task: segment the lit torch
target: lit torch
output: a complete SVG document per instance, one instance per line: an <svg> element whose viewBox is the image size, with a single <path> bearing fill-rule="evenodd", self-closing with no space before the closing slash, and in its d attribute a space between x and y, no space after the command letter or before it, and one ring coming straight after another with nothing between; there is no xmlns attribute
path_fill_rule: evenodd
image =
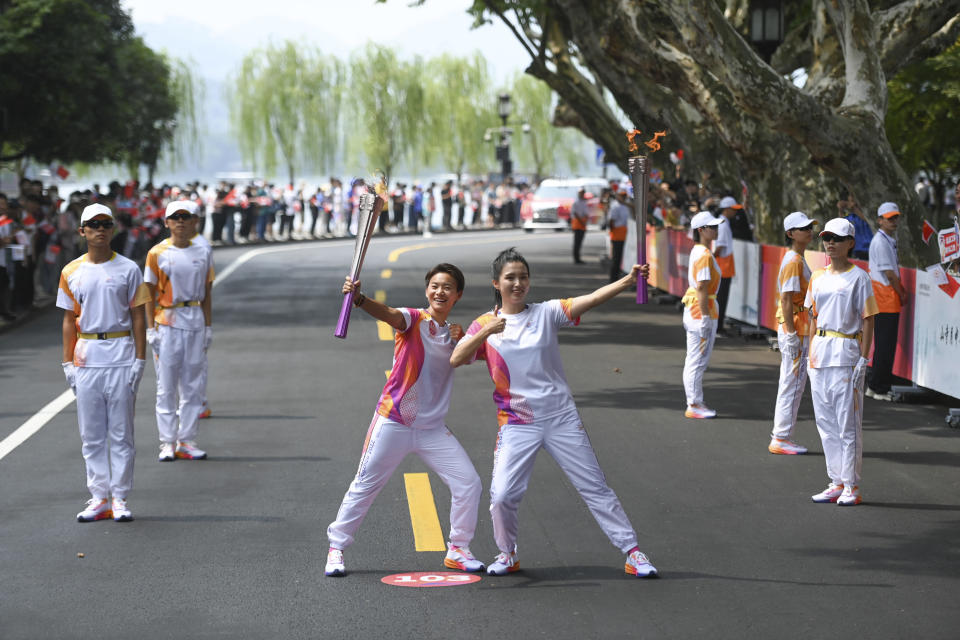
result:
<svg viewBox="0 0 960 640"><path fill-rule="evenodd" d="M351 279L355 282L359 279L360 274L367 249L385 202L383 195L385 191L385 185L381 183L375 189L364 184L365 192L359 196L358 226L353 259L350 274ZM355 292L345 294L335 333L337 338L346 338Z"/></svg>
<svg viewBox="0 0 960 640"><path fill-rule="evenodd" d="M647 199L649 187L649 174L650 166L648 157L643 155L633 155L628 158L628 168L632 184L634 197L633 201L635 218L637 229L637 264L646 264L646 231ZM646 279L638 277L636 303L645 304L648 300ZM634 129L626 133L629 143L629 151L633 154L638 154L639 148L634 139L642 133L638 130ZM658 139L666 135L666 131L655 133L653 138L644 144L653 152L657 151L661 148Z"/></svg>

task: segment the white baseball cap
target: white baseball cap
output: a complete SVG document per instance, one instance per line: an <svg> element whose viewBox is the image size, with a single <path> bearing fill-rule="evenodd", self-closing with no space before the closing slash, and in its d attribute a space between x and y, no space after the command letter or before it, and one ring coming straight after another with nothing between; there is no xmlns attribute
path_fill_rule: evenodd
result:
<svg viewBox="0 0 960 640"><path fill-rule="evenodd" d="M878 217L882 217L887 218L900 214L899 208L896 203L892 202L886 202L879 205L877 213Z"/></svg>
<svg viewBox="0 0 960 640"><path fill-rule="evenodd" d="M105 215L114 220L113 214L110 208L102 204L95 203L84 208L81 215L80 224L82 226L88 221L99 215Z"/></svg>
<svg viewBox="0 0 960 640"><path fill-rule="evenodd" d="M738 203L732 196L728 196L721 199L719 207L721 209L733 208L736 209L741 209L744 207Z"/></svg>
<svg viewBox="0 0 960 640"><path fill-rule="evenodd" d="M828 221L819 235L822 236L825 234L830 233L839 236L854 238L855 236L855 229L852 223L844 218L835 218Z"/></svg>
<svg viewBox="0 0 960 640"><path fill-rule="evenodd" d="M694 216L691 221L691 229L698 229L705 226L715 226L720 225L723 221L723 219L715 216L709 211L701 211Z"/></svg>
<svg viewBox="0 0 960 640"><path fill-rule="evenodd" d="M168 204L165 211L165 219L168 218L175 213L181 211L185 211L192 215L197 215L197 205L195 202L187 200L178 201L173 201Z"/></svg>
<svg viewBox="0 0 960 640"><path fill-rule="evenodd" d="M811 224L819 224L817 220L809 218L807 216L804 212L796 211L787 215L784 219L783 223L784 231L803 228Z"/></svg>

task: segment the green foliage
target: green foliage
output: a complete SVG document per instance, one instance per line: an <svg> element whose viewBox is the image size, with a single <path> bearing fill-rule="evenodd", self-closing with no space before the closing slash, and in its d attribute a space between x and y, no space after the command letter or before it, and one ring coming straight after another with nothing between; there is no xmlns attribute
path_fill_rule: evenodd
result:
<svg viewBox="0 0 960 640"><path fill-rule="evenodd" d="M176 125L177 104L171 92L156 89L169 86L172 71L165 57L156 53L144 44L140 38L133 38L125 44L120 52L117 77L126 94L126 98L119 106L119 125L121 129L120 154L132 178L136 178L141 164L146 165L151 174L156 167L162 148L173 136Z"/></svg>
<svg viewBox="0 0 960 640"><path fill-rule="evenodd" d="M479 174L490 168L494 159L492 149L484 140L486 130L499 124L495 108L496 100L493 94L486 59L477 51L471 58L462 58L445 55L430 60L426 65L425 96L426 127L419 139L423 145L424 159L428 163L433 155L438 155L445 168L460 176L465 172Z"/></svg>
<svg viewBox="0 0 960 640"><path fill-rule="evenodd" d="M92 162L118 158L122 135L120 119L124 90L116 81L119 51L133 38L133 26L128 14L123 11L118 0L9 0L0 9L0 159L13 160L30 156L45 162L57 159L67 162L80 161Z"/></svg>
<svg viewBox="0 0 960 640"><path fill-rule="evenodd" d="M350 139L363 146L352 151L364 156L368 167L373 171L383 173L388 183L396 167L404 161L410 162L415 171L422 154L415 153L415 149L422 149L423 139L430 135L425 124L425 111L426 93L422 85L425 65L419 57L410 62L399 60L393 50L372 43L351 59L351 99L358 122L354 128L358 133Z"/></svg>
<svg viewBox="0 0 960 640"><path fill-rule="evenodd" d="M27 158L85 164L108 162L123 162L135 178L142 162L152 172L162 151L180 134L183 140L197 141L195 98L196 86L184 64L150 50L134 32L132 21L117 0L13 0L0 3L0 161L17 161Z"/></svg>
<svg viewBox="0 0 960 640"><path fill-rule="evenodd" d="M886 120L886 130L891 143L904 169L909 173L923 171L929 173L953 172L960 175L960 62L960 40L942 54L907 67L889 82L889 102Z"/></svg>
<svg viewBox="0 0 960 640"><path fill-rule="evenodd" d="M905 68L888 83L889 101L885 124L888 138L901 165L908 174L922 173L930 180L938 210L942 209L945 190L953 187L953 182L960 174L960 98L960 40L941 54ZM934 210L933 220L936 225L942 212Z"/></svg>
<svg viewBox="0 0 960 640"><path fill-rule="evenodd" d="M231 122L245 160L270 176L282 162L292 184L296 170L310 167L324 171L331 165L338 147L338 135L345 76L343 64L335 58L324 56L316 50L302 48L291 40L279 46L272 45L252 51L244 58L236 75L230 79L228 86Z"/></svg>
<svg viewBox="0 0 960 640"><path fill-rule="evenodd" d="M555 127L552 123L554 106L554 93L544 82L525 74L516 74L509 90L514 106L513 122L520 122L526 125L515 131L512 148L516 149L517 165L534 169L536 178L541 178L556 172L558 160L563 158L573 173L581 166L582 156L578 151L584 147L585 137L577 131Z"/></svg>

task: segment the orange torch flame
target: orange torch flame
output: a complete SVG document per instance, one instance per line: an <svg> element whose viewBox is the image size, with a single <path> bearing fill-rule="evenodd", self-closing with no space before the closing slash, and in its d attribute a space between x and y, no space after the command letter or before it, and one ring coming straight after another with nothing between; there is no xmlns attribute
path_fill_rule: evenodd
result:
<svg viewBox="0 0 960 640"><path fill-rule="evenodd" d="M639 129L633 129L627 132L626 135L630 144L628 148L631 153L638 153L638 146L634 139L638 136L643 134Z"/></svg>
<svg viewBox="0 0 960 640"><path fill-rule="evenodd" d="M665 136L667 132L665 131L661 131L659 132L655 132L653 138L644 144L653 152L659 151L661 147L660 143L656 141L660 138Z"/></svg>

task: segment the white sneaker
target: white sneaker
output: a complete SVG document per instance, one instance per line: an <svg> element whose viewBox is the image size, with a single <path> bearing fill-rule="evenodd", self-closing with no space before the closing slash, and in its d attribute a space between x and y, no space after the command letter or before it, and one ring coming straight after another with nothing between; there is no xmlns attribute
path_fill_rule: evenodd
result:
<svg viewBox="0 0 960 640"><path fill-rule="evenodd" d="M131 512L126 503L126 499L114 497L112 501L112 509L113 519L117 522L128 522L133 520L132 512Z"/></svg>
<svg viewBox="0 0 960 640"><path fill-rule="evenodd" d="M826 489L815 495L811 496L812 501L819 503L835 503L844 491L844 485L840 484L830 483Z"/></svg>
<svg viewBox="0 0 960 640"><path fill-rule="evenodd" d="M161 442L160 447L160 452L158 457L158 461L163 462L168 461L172 461L175 459L174 446L172 443Z"/></svg>
<svg viewBox="0 0 960 640"><path fill-rule="evenodd" d="M715 410L710 409L704 405L688 405L684 415L688 418L699 419L708 419L716 417L717 414Z"/></svg>
<svg viewBox="0 0 960 640"><path fill-rule="evenodd" d="M894 398L892 392L880 393L874 391L868 387L865 391L866 396L877 400L886 401L892 402Z"/></svg>
<svg viewBox="0 0 960 640"><path fill-rule="evenodd" d="M84 510L77 514L77 522L91 522L109 518L113 516L110 506L110 501L106 498L98 498L92 497L87 502Z"/></svg>
<svg viewBox="0 0 960 640"><path fill-rule="evenodd" d="M516 550L509 554L503 553L498 554L493 563L488 566L487 571L487 575L505 575L519 570L518 558Z"/></svg>
<svg viewBox="0 0 960 640"><path fill-rule="evenodd" d="M484 570L485 565L474 557L468 547L460 547L448 544L449 549L444 561L444 565L448 568L455 569L459 569L468 572L478 572Z"/></svg>
<svg viewBox="0 0 960 640"><path fill-rule="evenodd" d="M767 450L772 454L791 455L801 455L807 453L807 448L786 439L772 438Z"/></svg>
<svg viewBox="0 0 960 640"><path fill-rule="evenodd" d="M627 557L625 565L625 573L633 575L639 578L650 578L657 577L658 573L656 568L651 564L647 556L638 550L634 550Z"/></svg>
<svg viewBox="0 0 960 640"><path fill-rule="evenodd" d="M325 569L325 575L329 577L341 577L346 575L343 554L342 550L329 547L328 556Z"/></svg>
<svg viewBox="0 0 960 640"><path fill-rule="evenodd" d="M860 504L862 500L858 485L844 487L843 491L839 498L836 500L837 506L852 506Z"/></svg>
<svg viewBox="0 0 960 640"><path fill-rule="evenodd" d="M207 453L197 447L195 442L187 441L180 441L177 445L175 453L175 457L182 459L190 459L195 460L207 458Z"/></svg>

